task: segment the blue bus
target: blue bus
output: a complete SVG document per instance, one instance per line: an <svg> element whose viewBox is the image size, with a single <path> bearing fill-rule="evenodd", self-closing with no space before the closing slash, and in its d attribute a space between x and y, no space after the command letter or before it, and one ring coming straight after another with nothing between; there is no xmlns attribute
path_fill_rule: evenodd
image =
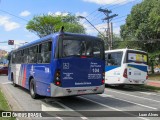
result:
<svg viewBox="0 0 160 120"><path fill-rule="evenodd" d="M15 86L21 86L29 90L32 98L36 98L39 96L47 96L54 97L69 96L87 94L99 94L104 92L105 84L104 78L105 72L105 63L104 46L104 42L99 38L87 35L81 34L76 34L64 32L58 32L39 39L33 42L29 43L14 50L10 52L9 63L9 79L13 84Z"/></svg>

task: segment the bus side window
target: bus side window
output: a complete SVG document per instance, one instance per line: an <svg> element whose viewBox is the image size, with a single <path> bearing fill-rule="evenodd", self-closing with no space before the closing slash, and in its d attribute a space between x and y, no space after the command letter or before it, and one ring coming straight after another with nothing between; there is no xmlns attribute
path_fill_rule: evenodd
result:
<svg viewBox="0 0 160 120"><path fill-rule="evenodd" d="M36 63L37 61L37 46L37 45L30 48L29 49L29 57L30 55L29 59L29 63Z"/></svg>
<svg viewBox="0 0 160 120"><path fill-rule="evenodd" d="M15 53L13 53L12 56L12 63L15 63Z"/></svg>
<svg viewBox="0 0 160 120"><path fill-rule="evenodd" d="M38 48L37 61L37 63L42 63L42 59L43 59L41 55L41 50L42 44L40 44L39 43Z"/></svg>
<svg viewBox="0 0 160 120"><path fill-rule="evenodd" d="M108 53L107 58L107 65L109 66L113 65L113 60L110 53L109 55Z"/></svg>
<svg viewBox="0 0 160 120"><path fill-rule="evenodd" d="M107 65L110 66L120 66L121 65L122 55L124 55L120 52L114 52L116 53L112 53L108 54L107 59Z"/></svg>
<svg viewBox="0 0 160 120"><path fill-rule="evenodd" d="M52 43L51 41L43 43L42 43L41 47L41 51L42 63L50 63L51 57Z"/></svg>
<svg viewBox="0 0 160 120"><path fill-rule="evenodd" d="M28 57L29 53L28 52L28 48L24 49L24 55L23 59L24 63L28 63Z"/></svg>

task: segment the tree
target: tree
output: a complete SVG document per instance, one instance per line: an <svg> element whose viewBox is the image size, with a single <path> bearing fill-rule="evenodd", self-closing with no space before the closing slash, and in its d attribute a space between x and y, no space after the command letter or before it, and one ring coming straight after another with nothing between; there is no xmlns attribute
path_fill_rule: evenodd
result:
<svg viewBox="0 0 160 120"><path fill-rule="evenodd" d="M160 46L158 45L158 41L160 38L160 10L159 8L160 4L159 0L144 0L141 3L134 6L131 11L131 14L128 15L125 24L121 26L120 34L123 39L126 40L130 38L134 38L135 41L137 41L137 47L142 49L148 52L152 52L156 51L160 49Z"/></svg>
<svg viewBox="0 0 160 120"><path fill-rule="evenodd" d="M31 32L35 33L36 34L40 37L42 37L53 33L58 32L61 27L64 26L66 32L81 33L85 33L85 28L78 22L78 18L77 18L73 15L68 14L68 15L65 16L61 15L56 16L54 15L46 15L34 16L32 20L29 21L26 27L26 29L27 29Z"/></svg>

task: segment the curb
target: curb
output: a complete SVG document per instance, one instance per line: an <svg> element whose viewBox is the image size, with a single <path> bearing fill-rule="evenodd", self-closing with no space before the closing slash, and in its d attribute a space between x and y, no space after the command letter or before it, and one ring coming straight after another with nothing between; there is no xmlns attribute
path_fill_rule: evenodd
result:
<svg viewBox="0 0 160 120"><path fill-rule="evenodd" d="M0 86L1 90L5 97L8 103L10 108L12 109L10 110L17 111L26 111L21 107L23 106L19 106L21 105L16 101L12 95L12 93L11 95L9 91L5 86L5 85L0 84ZM33 120L30 118L16 117L17 120Z"/></svg>
<svg viewBox="0 0 160 120"><path fill-rule="evenodd" d="M160 83L155 82L151 81L146 83L148 84L147 85L156 87L160 87Z"/></svg>

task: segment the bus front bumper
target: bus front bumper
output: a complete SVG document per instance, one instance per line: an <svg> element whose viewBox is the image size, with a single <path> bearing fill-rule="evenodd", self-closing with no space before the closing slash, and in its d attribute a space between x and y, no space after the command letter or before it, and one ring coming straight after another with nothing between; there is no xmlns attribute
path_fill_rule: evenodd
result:
<svg viewBox="0 0 160 120"><path fill-rule="evenodd" d="M105 88L105 84L100 86L96 86L82 87L74 87L64 88L57 86L53 84L51 84L51 97L56 97L71 96L78 95L93 94L99 94L103 93Z"/></svg>

